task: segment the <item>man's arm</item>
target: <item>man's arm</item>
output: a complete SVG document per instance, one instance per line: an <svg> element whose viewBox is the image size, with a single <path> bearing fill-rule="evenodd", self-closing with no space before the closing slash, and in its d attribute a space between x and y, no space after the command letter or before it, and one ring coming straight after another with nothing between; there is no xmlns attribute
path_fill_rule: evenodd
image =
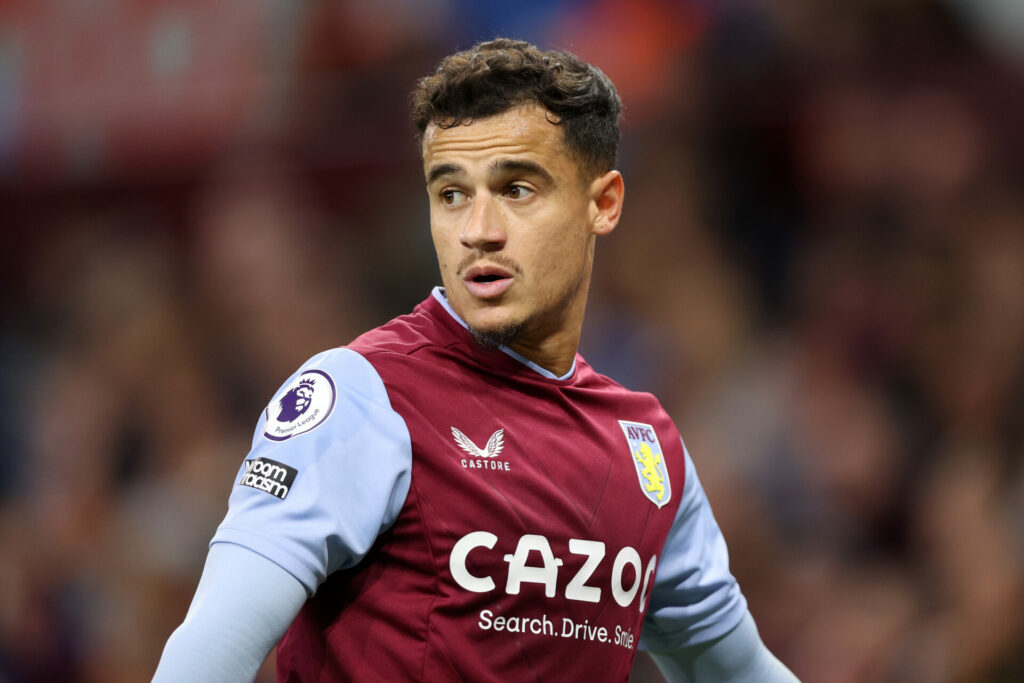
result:
<svg viewBox="0 0 1024 683"><path fill-rule="evenodd" d="M649 652L652 658L669 682L686 681L697 683L790 683L799 681L767 648L761 640L752 617L748 611L738 625L726 635L706 643L668 652Z"/></svg>
<svg viewBox="0 0 1024 683"><path fill-rule="evenodd" d="M270 650L280 639L306 600L306 590L298 580L276 564L254 552L234 544L218 543L211 547L194 599L183 622L174 632L168 641L153 679L154 683L252 681Z"/></svg>
<svg viewBox="0 0 1024 683"><path fill-rule="evenodd" d="M252 681L267 654L294 619L304 602L331 573L354 566L365 556L381 532L391 526L401 510L410 485L412 453L408 431L403 419L392 409L384 383L368 360L348 349L334 349L314 356L284 383L258 420L249 454L237 473L226 516L215 534L196 596L185 620L168 642L155 681Z"/></svg>
<svg viewBox="0 0 1024 683"><path fill-rule="evenodd" d="M738 585L728 568L728 553L724 538L715 520L691 458L684 445L686 476L680 507L659 561L652 597L641 636L641 648L649 653L669 681L695 681L699 683L749 682L760 681L787 683L797 680L768 650L761 640Z"/></svg>

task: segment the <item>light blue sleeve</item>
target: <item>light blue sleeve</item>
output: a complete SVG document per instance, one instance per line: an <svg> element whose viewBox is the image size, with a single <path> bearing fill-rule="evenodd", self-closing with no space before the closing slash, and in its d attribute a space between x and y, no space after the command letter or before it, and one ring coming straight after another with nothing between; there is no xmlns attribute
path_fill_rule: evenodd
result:
<svg viewBox="0 0 1024 683"><path fill-rule="evenodd" d="M168 639L151 683L176 683L187 681L191 683L252 682L269 652L282 636L308 597L305 589L291 574L264 557L234 544L222 543L211 547L195 596L183 622Z"/></svg>
<svg viewBox="0 0 1024 683"><path fill-rule="evenodd" d="M369 550L380 533L394 523L409 491L412 455L409 433L404 421L391 407L386 388L372 364L350 349L334 349L314 356L279 389L258 422L251 449L238 474L229 501L229 510L210 543L233 543L252 550L279 565L297 579L311 595L330 573L356 565Z"/></svg>
<svg viewBox="0 0 1024 683"><path fill-rule="evenodd" d="M665 677L667 681L690 681L704 683L799 683L798 679L768 650L761 640L752 616L747 612L743 616L738 626L723 637L682 650L664 653L652 653L652 658Z"/></svg>
<svg viewBox="0 0 1024 683"><path fill-rule="evenodd" d="M716 522L690 456L684 445L685 481L682 500L658 562L651 600L641 633L640 648L651 652L674 650L716 639L734 629L746 613L747 603L729 569L728 552L724 538Z"/></svg>

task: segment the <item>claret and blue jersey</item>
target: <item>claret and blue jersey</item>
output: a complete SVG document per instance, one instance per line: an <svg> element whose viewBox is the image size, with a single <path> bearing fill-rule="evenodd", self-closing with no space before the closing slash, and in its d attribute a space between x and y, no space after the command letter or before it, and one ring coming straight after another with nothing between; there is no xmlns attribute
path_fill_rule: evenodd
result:
<svg viewBox="0 0 1024 683"><path fill-rule="evenodd" d="M629 391L596 372L579 356L569 374L559 378L507 350L487 350L475 344L438 289L414 311L358 338L350 345L313 356L278 392L264 411L230 499L229 511L212 542L238 544L265 556L297 578L311 596L278 647L280 680L626 680L638 646L665 651L718 638L733 629L746 613L746 603L729 571L726 548L678 432L653 395Z"/></svg>

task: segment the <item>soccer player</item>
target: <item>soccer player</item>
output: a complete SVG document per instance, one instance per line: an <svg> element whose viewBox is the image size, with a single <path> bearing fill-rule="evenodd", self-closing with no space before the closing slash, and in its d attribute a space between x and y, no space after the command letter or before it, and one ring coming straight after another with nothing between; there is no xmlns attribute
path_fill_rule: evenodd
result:
<svg viewBox="0 0 1024 683"><path fill-rule="evenodd" d="M616 228L625 190L616 162L620 100L604 73L566 52L541 52L529 44L499 38L448 57L416 87L413 100L430 208L430 227L444 287L436 289L411 313L311 359L283 384L261 416L187 616L166 644L155 681L251 681L275 643L279 681L598 681L627 679L638 648L649 651L670 680L792 682L794 676L764 647L728 564L727 550L689 456L671 420L653 396L629 391L593 370L577 352L597 238Z"/></svg>

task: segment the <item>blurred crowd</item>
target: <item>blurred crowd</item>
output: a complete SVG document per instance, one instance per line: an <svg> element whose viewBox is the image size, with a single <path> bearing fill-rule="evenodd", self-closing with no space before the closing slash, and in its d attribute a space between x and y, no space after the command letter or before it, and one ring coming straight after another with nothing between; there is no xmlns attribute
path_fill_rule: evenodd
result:
<svg viewBox="0 0 1024 683"><path fill-rule="evenodd" d="M602 67L617 82L626 105L620 161L628 189L624 218L600 245L582 352L595 367L632 388L656 392L681 428L728 543L733 564L765 642L807 683L1024 681L1024 285L1024 10L1000 0L777 0L524 1L513 6L457 0L350 2L53 1L0 3L0 283L0 548L0 683L149 680L168 635L183 618L258 416L280 383L307 358L412 308L437 280L414 132L405 115L408 88L446 53L501 33L572 51ZM661 680L648 661L639 657L633 681Z"/></svg>

